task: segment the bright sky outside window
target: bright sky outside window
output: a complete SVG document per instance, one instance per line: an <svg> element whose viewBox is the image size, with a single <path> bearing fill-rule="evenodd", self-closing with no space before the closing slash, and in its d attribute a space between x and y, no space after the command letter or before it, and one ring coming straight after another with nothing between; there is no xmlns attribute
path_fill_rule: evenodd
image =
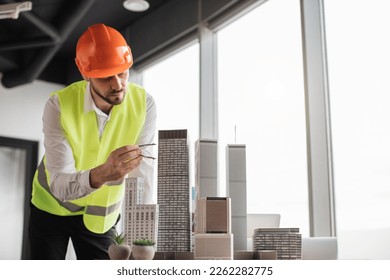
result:
<svg viewBox="0 0 390 280"><path fill-rule="evenodd" d="M247 144L247 213L281 213L281 227L298 227L304 236L309 236L306 140L303 70L300 17L300 4L298 0L270 0L218 32L218 74L219 128L220 181L224 190L225 168L225 144Z"/></svg>
<svg viewBox="0 0 390 280"><path fill-rule="evenodd" d="M332 129L337 232L339 249L339 259L390 259L390 202L390 144L390 93L389 77L390 53L390 40L389 33L390 19L388 15L390 5L388 1L373 0L368 3L367 1L343 0L345 1L324 1L326 30L330 97L331 107Z"/></svg>
<svg viewBox="0 0 390 280"><path fill-rule="evenodd" d="M143 84L146 90L152 94L156 102L157 108L157 129L161 130L184 129L188 130L188 140L190 160L190 185L194 185L194 144L199 136L199 45L196 43L185 49L144 70L143 73ZM157 177L157 170L155 174Z"/></svg>

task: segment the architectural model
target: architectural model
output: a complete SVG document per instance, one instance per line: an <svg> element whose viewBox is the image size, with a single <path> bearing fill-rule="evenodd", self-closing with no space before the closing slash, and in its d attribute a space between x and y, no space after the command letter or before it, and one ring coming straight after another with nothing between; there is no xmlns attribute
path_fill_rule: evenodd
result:
<svg viewBox="0 0 390 280"><path fill-rule="evenodd" d="M247 211L246 188L246 149L245 145L233 144L235 145L227 145L226 150L227 181L226 179L227 187L227 196L231 198L232 226L232 232L234 236L234 250L247 250Z"/></svg>
<svg viewBox="0 0 390 280"><path fill-rule="evenodd" d="M194 259L199 260L208 260L212 259L229 260L233 260L233 237L231 233L224 234L220 234L214 233L216 234L195 234L195 242Z"/></svg>
<svg viewBox="0 0 390 280"><path fill-rule="evenodd" d="M300 236L295 229L289 231L275 232L263 232L261 228L255 230L253 251L247 251L246 170L246 145L227 145L226 150L227 184L226 189L227 197L217 197L217 141L199 139L196 143L196 181L194 202L196 203L194 233L193 237L194 245L192 253L192 230L190 205L192 189L189 184L189 157L186 130L160 130L158 135L158 169L157 178L158 182L157 199L159 212L157 258L162 259L193 259L204 260L211 259L232 260L233 258L242 259L277 258L300 258ZM139 185L136 189L129 189L128 193L132 192L132 203L142 204L142 189ZM282 238L283 242L277 242L278 238ZM288 243L288 250L283 246ZM286 238L293 238L288 242ZM270 244L270 238L274 238ZM140 219L142 214L138 214Z"/></svg>
<svg viewBox="0 0 390 280"><path fill-rule="evenodd" d="M125 217L124 222L124 232L127 236L126 241L126 245L131 245L134 240L142 238L153 240L158 244L158 228L159 214L158 205L154 204L143 204L143 179L138 177L134 177L132 178L127 178L125 182L126 186L125 193L125 206L124 213Z"/></svg>
<svg viewBox="0 0 390 280"><path fill-rule="evenodd" d="M197 200L197 208L198 222L195 226L195 232L200 234L213 233L231 233L231 201L229 197L205 197Z"/></svg>
<svg viewBox="0 0 390 280"><path fill-rule="evenodd" d="M218 162L217 149L218 149L216 140L198 139L195 143L195 182L197 198L208 197L217 197L218 195L217 173L218 167L217 160Z"/></svg>
<svg viewBox="0 0 390 280"><path fill-rule="evenodd" d="M302 255L302 237L299 232L299 228L259 228L254 230L253 247L253 251L274 250L277 252L277 259L301 259Z"/></svg>
<svg viewBox="0 0 390 280"><path fill-rule="evenodd" d="M159 223L159 230L157 251L166 252L187 252L191 251L191 229L190 206L189 164L189 157L187 139L187 130L160 130L158 144L158 191L157 191L160 216Z"/></svg>
<svg viewBox="0 0 390 280"><path fill-rule="evenodd" d="M197 206L196 210L197 222L195 225L194 246L194 259L224 259L229 260L233 259L233 236L231 233L231 210L230 206L231 202L229 197L205 197L197 199Z"/></svg>

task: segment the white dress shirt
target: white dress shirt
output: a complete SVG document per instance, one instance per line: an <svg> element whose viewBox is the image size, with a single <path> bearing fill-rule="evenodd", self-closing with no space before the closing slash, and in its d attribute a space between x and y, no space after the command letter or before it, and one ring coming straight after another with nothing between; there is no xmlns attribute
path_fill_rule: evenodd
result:
<svg viewBox="0 0 390 280"><path fill-rule="evenodd" d="M61 114L59 105L58 96L52 95L45 104L43 115L43 127L46 164L51 179L50 188L53 195L61 201L67 201L83 197L97 190L90 187L89 176L90 170L84 170L77 172L71 147L65 136L61 126L60 115ZM155 203L153 191L154 164L153 159L143 158L139 166L127 175L130 177L140 177L144 179L144 203ZM137 144L141 144L152 143L154 140L157 116L155 102L151 95L146 93L146 117L145 122L138 139ZM87 84L84 105L84 112L95 111L99 129L99 135L101 136L104 130L105 126L110 120L110 114L107 115L96 107L91 95L89 82ZM153 156L153 146L149 146L142 148L142 153L145 155Z"/></svg>

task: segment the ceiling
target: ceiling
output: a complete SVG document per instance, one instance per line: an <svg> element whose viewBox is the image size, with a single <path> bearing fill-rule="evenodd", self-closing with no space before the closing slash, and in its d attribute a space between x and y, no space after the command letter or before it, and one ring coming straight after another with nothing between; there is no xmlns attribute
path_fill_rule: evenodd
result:
<svg viewBox="0 0 390 280"><path fill-rule="evenodd" d="M244 11L262 3L267 0L148 0L150 7L144 12L132 12L123 8L123 0L30 0L33 10L20 13L18 19L0 19L0 76L2 87L11 88L30 83L37 79L65 85L69 84L82 78L74 62L77 41L81 34L92 24L103 23L116 29L122 33L131 47L134 59L133 70L152 61L161 55L177 49L178 45L199 40L199 27L209 26L233 17ZM20 2L24 0L0 0L0 5Z"/></svg>
<svg viewBox="0 0 390 280"><path fill-rule="evenodd" d="M89 25L96 23L104 23L122 32L129 26L156 10L167 4L173 0L148 0L150 7L146 12L131 12L123 8L123 0L32 0L32 10L28 12L21 12L18 19L0 19L0 73L2 73L2 83L4 87L10 88L32 82L36 79L65 84L69 82L69 71L75 73L77 69L74 63L75 47L79 36L86 30ZM0 5L23 1L0 0Z"/></svg>

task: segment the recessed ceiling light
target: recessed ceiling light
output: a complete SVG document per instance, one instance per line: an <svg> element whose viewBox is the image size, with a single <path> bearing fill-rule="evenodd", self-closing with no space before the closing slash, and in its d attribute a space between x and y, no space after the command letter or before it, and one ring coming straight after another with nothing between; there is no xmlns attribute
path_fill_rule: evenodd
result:
<svg viewBox="0 0 390 280"><path fill-rule="evenodd" d="M123 2L123 6L128 10L135 12L141 12L145 11L149 8L149 4L147 1L143 0L127 0Z"/></svg>

